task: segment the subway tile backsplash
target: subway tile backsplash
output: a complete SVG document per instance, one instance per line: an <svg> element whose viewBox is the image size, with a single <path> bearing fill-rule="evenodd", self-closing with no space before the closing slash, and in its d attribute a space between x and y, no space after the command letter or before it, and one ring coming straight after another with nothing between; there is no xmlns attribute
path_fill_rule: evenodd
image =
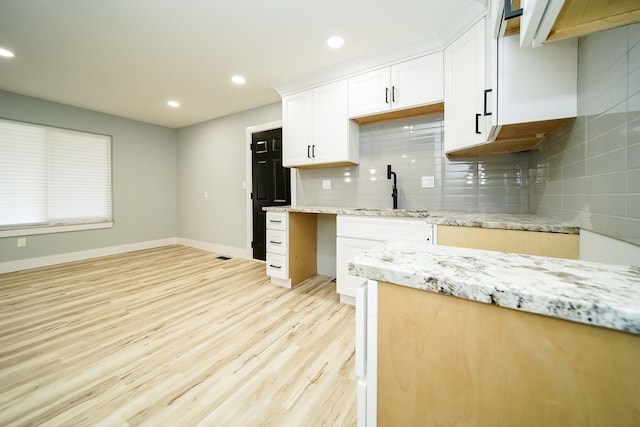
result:
<svg viewBox="0 0 640 427"><path fill-rule="evenodd" d="M579 40L578 89L578 118L542 144L539 150L532 152L530 178L530 206L532 212L574 223L586 229L640 245L640 23L593 34Z"/></svg>
<svg viewBox="0 0 640 427"><path fill-rule="evenodd" d="M391 164L397 175L399 208L519 213L528 211L528 163L529 153L480 157L451 161L443 154L443 114L434 114L360 126L360 165L352 166L299 170L297 180L297 203L301 205L317 205L392 208L392 181L387 179L387 165ZM434 176L435 188L421 188L422 176ZM332 189L322 190L322 180L330 180Z"/></svg>

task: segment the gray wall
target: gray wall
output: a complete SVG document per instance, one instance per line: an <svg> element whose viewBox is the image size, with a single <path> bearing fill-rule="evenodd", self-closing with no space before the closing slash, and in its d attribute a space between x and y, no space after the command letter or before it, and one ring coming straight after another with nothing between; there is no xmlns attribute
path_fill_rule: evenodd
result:
<svg viewBox="0 0 640 427"><path fill-rule="evenodd" d="M578 91L578 118L559 133L543 143L541 150L533 153L531 177L531 207L533 212L579 224L582 228L640 245L640 23L627 26L590 35L579 40Z"/></svg>
<svg viewBox="0 0 640 427"><path fill-rule="evenodd" d="M52 255L169 238L177 236L176 183L177 170L176 161L177 134L175 130L37 99L0 91L0 117L90 132L113 135L113 198L114 228L27 236L27 247L17 248L15 237L0 239L0 262Z"/></svg>
<svg viewBox="0 0 640 427"><path fill-rule="evenodd" d="M280 102L180 129L178 133L178 235L182 238L234 248L246 249L247 235L246 213L249 201L247 191L241 187L246 180L246 155L249 149L246 143L246 128L282 119L281 104ZM203 196L205 191L209 193L208 199Z"/></svg>
<svg viewBox="0 0 640 427"><path fill-rule="evenodd" d="M386 165L391 163L393 171L397 173L399 199L398 208L520 213L528 211L528 165L529 153L479 157L450 161L443 153L443 114L433 114L424 116L360 126L360 164L355 166L314 169L302 169L298 172L297 187L297 204L304 205L351 206L355 207L392 208L391 188L393 183L386 176ZM435 188L421 188L421 176L435 176ZM331 190L322 190L322 180L331 180Z"/></svg>

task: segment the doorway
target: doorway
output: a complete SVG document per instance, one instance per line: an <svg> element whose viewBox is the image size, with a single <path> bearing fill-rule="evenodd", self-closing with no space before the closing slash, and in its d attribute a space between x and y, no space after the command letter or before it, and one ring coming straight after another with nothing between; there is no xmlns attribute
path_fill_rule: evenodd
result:
<svg viewBox="0 0 640 427"><path fill-rule="evenodd" d="M282 127L253 133L251 138L252 188L251 198L252 202L253 237L252 241L253 259L266 260L266 213L261 208L268 206L291 205L290 169L282 166Z"/></svg>

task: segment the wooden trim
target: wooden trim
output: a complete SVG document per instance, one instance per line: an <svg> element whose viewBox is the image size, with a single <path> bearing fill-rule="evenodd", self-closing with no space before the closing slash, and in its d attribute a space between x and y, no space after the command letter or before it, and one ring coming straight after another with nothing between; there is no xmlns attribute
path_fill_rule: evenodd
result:
<svg viewBox="0 0 640 427"><path fill-rule="evenodd" d="M635 23L640 21L640 9L631 11L612 16L609 16L592 21L577 24L564 28L554 25L546 41L551 42L558 41L570 38L584 36L595 32Z"/></svg>
<svg viewBox="0 0 640 427"><path fill-rule="evenodd" d="M289 256L288 261L289 275L292 287L317 274L317 215L315 214L290 212L288 220L289 234Z"/></svg>
<svg viewBox="0 0 640 427"><path fill-rule="evenodd" d="M378 426L454 426L529 427L640 426L640 336L618 331L518 311L386 283L379 283L378 398Z"/></svg>
<svg viewBox="0 0 640 427"><path fill-rule="evenodd" d="M351 119L355 122L361 125L404 118L406 118L435 113L444 112L444 102L422 106L400 110L397 110Z"/></svg>
<svg viewBox="0 0 640 427"><path fill-rule="evenodd" d="M449 158L454 159L458 158L492 154L499 154L520 152L533 149L549 136L557 131L566 124L576 119L574 118L561 118L541 121L502 125L497 136L495 141L489 142L466 148L453 151L446 153Z"/></svg>
<svg viewBox="0 0 640 427"><path fill-rule="evenodd" d="M466 227L438 225L438 245L508 252L531 255L535 255L571 259L578 259L579 251L579 234L568 234L514 230L493 229L474 227Z"/></svg>

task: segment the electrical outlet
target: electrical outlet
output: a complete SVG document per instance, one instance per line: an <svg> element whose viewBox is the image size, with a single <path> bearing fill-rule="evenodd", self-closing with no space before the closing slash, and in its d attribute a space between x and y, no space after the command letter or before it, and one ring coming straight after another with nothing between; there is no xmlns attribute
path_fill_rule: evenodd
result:
<svg viewBox="0 0 640 427"><path fill-rule="evenodd" d="M208 191L204 191L203 196L205 197L203 198L208 198Z"/></svg>
<svg viewBox="0 0 640 427"><path fill-rule="evenodd" d="M331 180L323 180L322 183L322 188L325 190L331 189Z"/></svg>
<svg viewBox="0 0 640 427"><path fill-rule="evenodd" d="M23 247L27 246L26 238L24 237L21 237L17 238L17 246L19 247Z"/></svg>
<svg viewBox="0 0 640 427"><path fill-rule="evenodd" d="M435 187L435 183L434 176L422 176L421 179L421 187L424 188L433 188Z"/></svg>

